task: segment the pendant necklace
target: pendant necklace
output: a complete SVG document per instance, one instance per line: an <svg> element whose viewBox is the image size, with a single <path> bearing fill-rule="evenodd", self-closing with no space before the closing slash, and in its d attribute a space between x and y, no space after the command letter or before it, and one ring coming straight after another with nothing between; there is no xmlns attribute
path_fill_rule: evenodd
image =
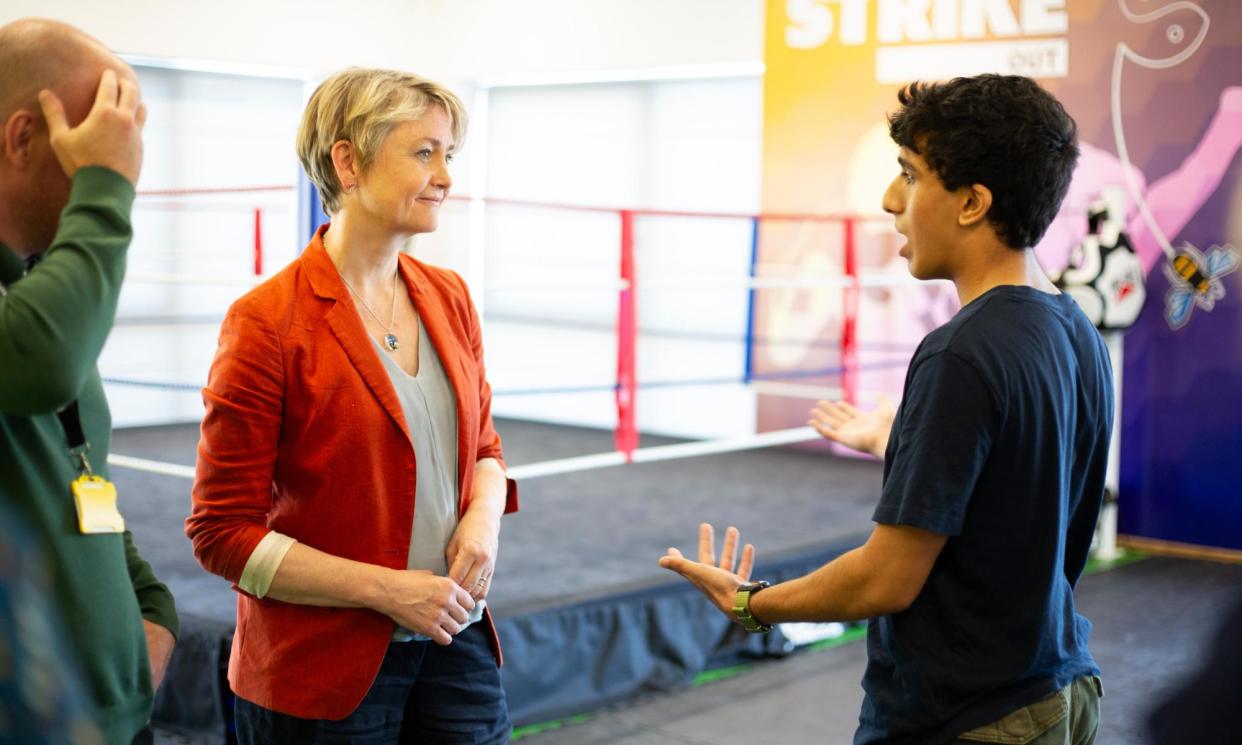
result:
<svg viewBox="0 0 1242 745"><path fill-rule="evenodd" d="M399 270L394 276L392 300L389 323L385 325L369 306L361 295L352 286L344 276L340 274L342 280L350 291L354 294L374 320L385 330L384 341L385 346L391 351L397 351L399 347L398 339L394 332L395 326L395 299L397 292L397 282L399 275Z"/></svg>

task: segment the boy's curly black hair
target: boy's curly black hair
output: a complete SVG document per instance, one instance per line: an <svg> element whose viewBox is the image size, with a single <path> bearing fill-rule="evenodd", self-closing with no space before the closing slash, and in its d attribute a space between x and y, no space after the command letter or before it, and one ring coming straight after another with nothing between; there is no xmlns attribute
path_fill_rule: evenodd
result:
<svg viewBox="0 0 1242 745"><path fill-rule="evenodd" d="M976 183L991 189L993 200L987 218L1005 243L1015 250L1035 246L1056 214L1067 191L1079 153L1076 125L1059 101L1028 77L987 74L939 83L911 83L897 94L903 108L888 117L890 136L899 145L921 155L949 191Z"/></svg>

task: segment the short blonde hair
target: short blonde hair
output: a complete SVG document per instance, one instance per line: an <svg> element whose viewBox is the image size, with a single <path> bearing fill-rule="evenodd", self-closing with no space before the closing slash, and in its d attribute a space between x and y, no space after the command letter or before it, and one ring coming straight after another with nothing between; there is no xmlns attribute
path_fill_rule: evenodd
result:
<svg viewBox="0 0 1242 745"><path fill-rule="evenodd" d="M449 90L429 80L410 73L378 69L348 68L329 77L315 90L305 109L296 141L297 155L308 177L317 187L324 210L331 215L339 210L342 186L336 174L332 154L334 143L343 140L351 143L360 167L364 168L372 162L385 138L396 124L420 118L431 106L440 106L449 117L455 148L460 148L464 140L467 126L467 115L460 99Z"/></svg>

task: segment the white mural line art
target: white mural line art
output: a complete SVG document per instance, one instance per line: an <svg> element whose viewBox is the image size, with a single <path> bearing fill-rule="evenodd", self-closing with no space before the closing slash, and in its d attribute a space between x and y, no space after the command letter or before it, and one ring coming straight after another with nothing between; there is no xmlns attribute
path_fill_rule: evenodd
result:
<svg viewBox="0 0 1242 745"><path fill-rule="evenodd" d="M1123 168L1127 190L1152 235L1169 261L1163 268L1171 286L1166 296L1166 321L1174 331L1186 326L1195 305L1209 312L1226 293L1219 278L1239 268L1238 249L1231 245L1213 245L1207 255L1188 242L1175 249L1152 213L1136 177L1127 148L1122 116L1121 95L1122 74L1126 60L1145 68L1155 70L1168 69L1179 65L1195 53L1203 43L1210 26L1210 18L1202 8L1190 2L1175 2L1153 11L1142 14L1131 12L1125 0L1118 0L1120 10L1127 21L1143 24L1153 22L1179 11L1188 11L1200 17L1201 25L1197 35L1177 53L1164 58L1152 58L1137 53L1124 42L1118 42L1113 65L1111 87L1111 109L1114 139ZM1164 31L1169 42L1176 45L1185 41L1186 31L1182 25L1172 22Z"/></svg>

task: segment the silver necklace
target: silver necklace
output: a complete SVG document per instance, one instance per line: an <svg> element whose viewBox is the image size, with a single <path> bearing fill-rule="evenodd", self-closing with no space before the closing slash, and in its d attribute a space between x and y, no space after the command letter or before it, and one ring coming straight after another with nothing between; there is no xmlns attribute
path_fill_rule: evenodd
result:
<svg viewBox="0 0 1242 745"><path fill-rule="evenodd" d="M371 316L385 331L384 342L386 347L391 351L397 351L399 347L399 341L394 332L395 326L395 299L397 292L397 282L399 275L399 270L394 276L392 299L390 314L390 322L386 325L369 306L361 295L352 286L344 276L340 274L342 280L350 291L354 294Z"/></svg>

